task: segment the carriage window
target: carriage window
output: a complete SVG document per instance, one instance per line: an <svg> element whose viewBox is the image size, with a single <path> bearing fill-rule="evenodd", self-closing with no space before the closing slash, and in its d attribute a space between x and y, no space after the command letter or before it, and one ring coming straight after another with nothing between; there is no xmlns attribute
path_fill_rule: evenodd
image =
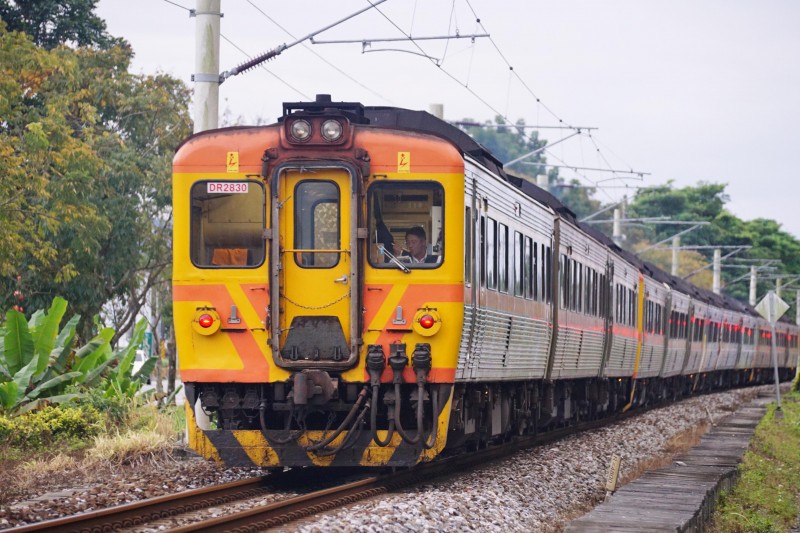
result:
<svg viewBox="0 0 800 533"><path fill-rule="evenodd" d="M339 263L340 233L339 208L339 187L334 182L308 180L297 184L294 195L294 207L295 211L294 234L295 260L299 266L310 268L330 268ZM319 252L315 250L332 250L327 252Z"/></svg>
<svg viewBox="0 0 800 533"><path fill-rule="evenodd" d="M525 236L524 243L524 294L526 298L536 298L535 294L536 280L535 256L536 248L531 238Z"/></svg>
<svg viewBox="0 0 800 533"><path fill-rule="evenodd" d="M465 284L470 285L472 281L472 273L471 269L472 261L472 233L473 227L470 207L466 207L465 216Z"/></svg>
<svg viewBox="0 0 800 533"><path fill-rule="evenodd" d="M265 195L263 185L255 181L204 181L193 184L191 191L191 223L190 254L193 264L200 267L252 268L263 264L265 253L265 243L262 233L265 226Z"/></svg>
<svg viewBox="0 0 800 533"><path fill-rule="evenodd" d="M399 269L397 262L408 268L436 268L444 261L444 191L440 184L433 182L394 182L386 181L375 183L370 187L368 196L369 216L369 260L372 267ZM465 215L468 221L469 213Z"/></svg>
<svg viewBox="0 0 800 533"><path fill-rule="evenodd" d="M515 231L514 234L514 245L515 249L514 258L514 294L517 296L525 296L525 282L529 282L529 277L526 272L526 265L524 253L524 244L523 235Z"/></svg>
<svg viewBox="0 0 800 533"><path fill-rule="evenodd" d="M498 223L497 249L498 265L498 289L503 292L508 292L509 285L508 280L509 255L508 236L508 227L502 223Z"/></svg>
<svg viewBox="0 0 800 533"><path fill-rule="evenodd" d="M552 261L553 261L551 248L542 244L542 250L543 252L541 257L543 262L543 270L542 281L544 285L543 291L546 296L546 303L552 303L552 285L553 281L552 274Z"/></svg>
<svg viewBox="0 0 800 533"><path fill-rule="evenodd" d="M497 256L496 247L497 225L496 221L487 217L486 254L487 288L492 289L497 289Z"/></svg>

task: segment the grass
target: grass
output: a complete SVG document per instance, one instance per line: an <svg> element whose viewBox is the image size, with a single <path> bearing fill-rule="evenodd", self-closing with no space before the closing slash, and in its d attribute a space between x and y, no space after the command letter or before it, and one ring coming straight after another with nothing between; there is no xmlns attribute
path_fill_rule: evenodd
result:
<svg viewBox="0 0 800 533"><path fill-rule="evenodd" d="M755 434L739 468L741 477L732 492L723 496L710 529L714 533L767 533L787 531L796 526L800 511L800 393L794 392L783 398L782 407L783 417L776 416L775 404L770 406L765 417L757 426Z"/></svg>

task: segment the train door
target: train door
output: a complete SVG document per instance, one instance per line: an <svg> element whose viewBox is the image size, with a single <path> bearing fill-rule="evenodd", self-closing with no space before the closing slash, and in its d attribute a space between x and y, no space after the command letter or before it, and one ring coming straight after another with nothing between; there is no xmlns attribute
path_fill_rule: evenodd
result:
<svg viewBox="0 0 800 533"><path fill-rule="evenodd" d="M305 165L299 168L282 168L277 170L272 188L271 299L271 319L273 354L277 364L287 368L304 368L345 369L353 365L357 357L357 331L358 267L356 230L357 213L353 190L353 170L341 167L317 167Z"/></svg>

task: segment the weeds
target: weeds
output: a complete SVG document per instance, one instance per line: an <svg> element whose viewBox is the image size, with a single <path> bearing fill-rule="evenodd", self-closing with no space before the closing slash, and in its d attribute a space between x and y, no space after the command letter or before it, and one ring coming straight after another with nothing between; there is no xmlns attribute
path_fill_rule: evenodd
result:
<svg viewBox="0 0 800 533"><path fill-rule="evenodd" d="M787 531L795 525L800 511L800 402L800 393L795 392L785 397L783 405L783 417L775 417L775 405L770 406L767 414L758 426L750 446L740 466L740 479L733 491L723 497L713 522L711 532L767 533Z"/></svg>

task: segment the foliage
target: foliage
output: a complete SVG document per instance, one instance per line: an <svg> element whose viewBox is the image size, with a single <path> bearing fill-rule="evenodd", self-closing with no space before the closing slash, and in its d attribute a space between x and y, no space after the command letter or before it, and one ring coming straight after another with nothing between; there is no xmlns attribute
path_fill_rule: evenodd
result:
<svg viewBox="0 0 800 533"><path fill-rule="evenodd" d="M760 532L787 531L793 527L800 510L800 411L800 395L794 393L783 398L783 418L776 418L774 403L769 409L767 415L758 426L750 446L740 467L740 479L732 492L724 496L714 519L712 531L739 532Z"/></svg>
<svg viewBox="0 0 800 533"><path fill-rule="evenodd" d="M6 313L6 322L1 330L3 342L0 346L0 413L18 414L37 409L49 404L61 403L83 397L86 388L97 387L108 397L133 397L155 366L155 358L150 358L137 373L132 375L132 366L137 348L141 345L146 325L144 320L140 320L127 347L113 352L109 344L115 332L110 328L105 328L85 345L74 350L75 330L79 315L73 316L59 332L59 325L67 310L67 301L57 296L52 303L48 312L36 311L27 323L22 313L12 309Z"/></svg>
<svg viewBox="0 0 800 533"><path fill-rule="evenodd" d="M701 183L694 187L674 188L671 182L666 185L639 190L629 207L627 217L667 217L671 220L708 222L709 224L681 236L681 245L726 246L751 246L749 250L737 254L734 258L751 259L775 259L781 262L775 274L792 275L800 274L800 241L780 228L780 224L772 220L761 219L743 221L724 208L729 199L724 184ZM632 249L642 248L647 244L664 240L687 227L670 225L649 225L644 229L630 228L626 230L629 239L626 246ZM749 286L748 263L739 268L723 268L722 279L725 293L744 301L748 299ZM681 276L710 263L713 253L711 248L694 254L701 259L698 267L684 270L683 265L691 252L681 252ZM671 253L663 254L659 257L658 252L651 252L644 256L648 260L652 260L662 268L668 271L671 261ZM699 277L692 277L691 281L700 286L711 288L711 277L708 269ZM763 294L774 287L774 279L764 281L762 272L757 294ZM736 259L731 259L725 263L734 267Z"/></svg>
<svg viewBox="0 0 800 533"><path fill-rule="evenodd" d="M48 406L38 411L30 412L13 418L0 415L0 441L3 445L31 450L36 450L51 446L56 443L64 441L85 441L101 433L104 428L104 417L100 411L89 405L71 406L56 405L58 406Z"/></svg>
<svg viewBox="0 0 800 533"><path fill-rule="evenodd" d="M90 338L91 320L110 300L118 303L112 318L117 338L131 328L149 290L158 284L167 284L171 250L170 165L175 146L191 131L188 115L189 92L182 82L164 74L145 76L128 73L132 51L122 40L107 48L39 48L22 33L6 31L0 21L0 161L0 224L5 229L0 235L0 309L15 304L23 309L41 307L55 294L63 294L85 319L78 327L82 338Z"/></svg>
<svg viewBox="0 0 800 533"><path fill-rule="evenodd" d="M9 31L18 31L28 34L37 45L49 50L61 44L72 43L82 46L95 45L108 48L114 40L105 32L106 22L93 13L98 0L0 0L0 18L7 23Z"/></svg>

